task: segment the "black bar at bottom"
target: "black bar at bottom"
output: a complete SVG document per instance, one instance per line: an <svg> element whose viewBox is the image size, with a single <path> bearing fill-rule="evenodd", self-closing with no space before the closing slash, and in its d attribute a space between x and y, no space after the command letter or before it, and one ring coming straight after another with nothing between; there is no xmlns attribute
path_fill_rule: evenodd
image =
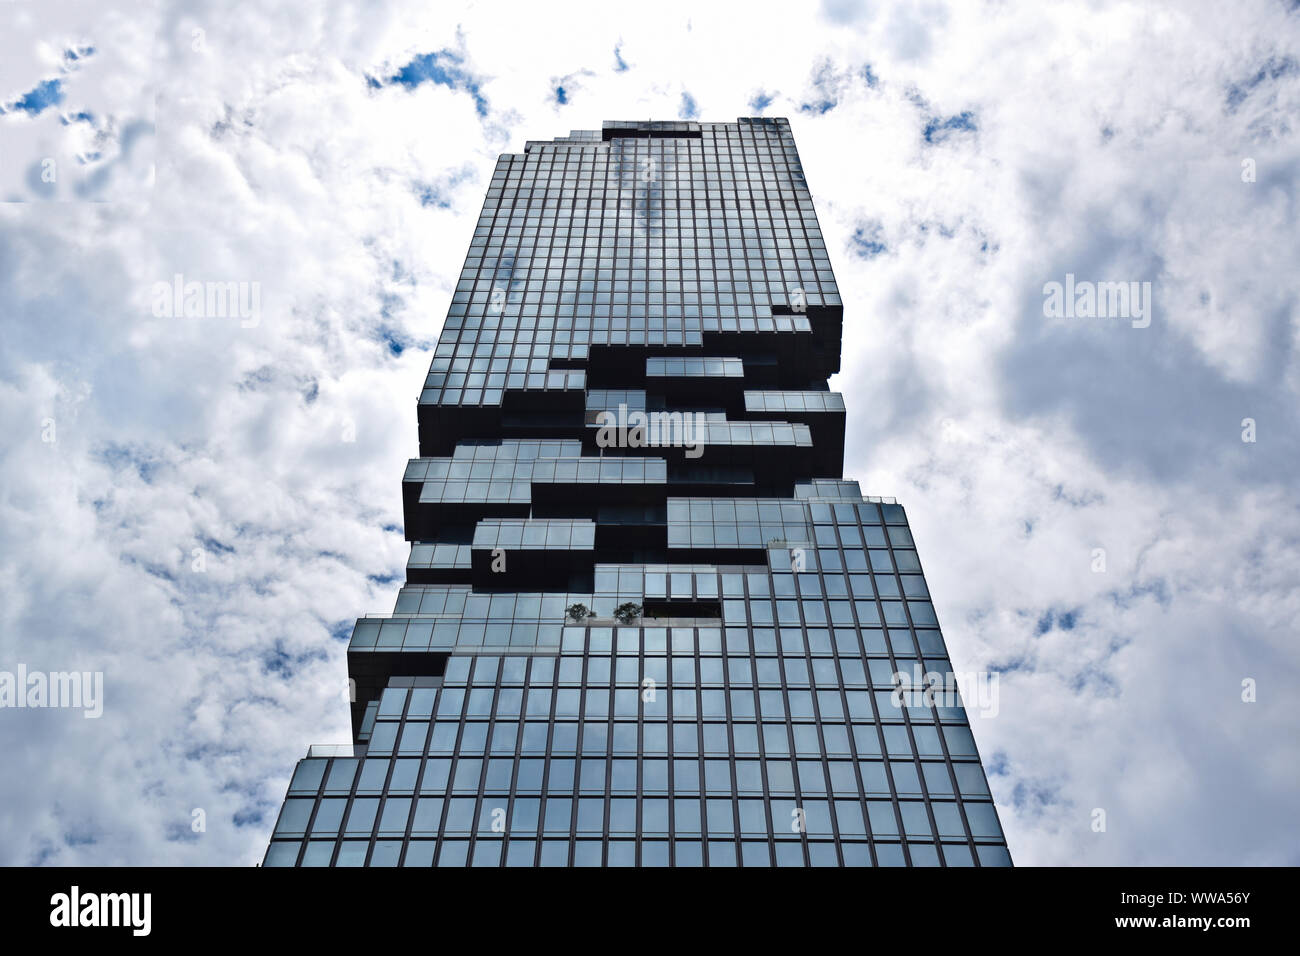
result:
<svg viewBox="0 0 1300 956"><path fill-rule="evenodd" d="M329 870L130 868L1 870L0 916L10 940L39 935L155 940L215 944L289 938L297 945L316 940L336 946L350 940L371 944L398 931L438 927L443 941L497 947L503 934L525 933L540 941L607 925L636 927L635 936L667 942L693 924L726 938L771 932L811 934L810 940L847 929L863 944L894 936L924 941L1054 941L1093 938L1187 941L1194 938L1229 946L1257 930L1286 933L1293 872L1287 869L1189 868L902 870L730 870L724 873L677 869L536 871L532 870Z"/></svg>

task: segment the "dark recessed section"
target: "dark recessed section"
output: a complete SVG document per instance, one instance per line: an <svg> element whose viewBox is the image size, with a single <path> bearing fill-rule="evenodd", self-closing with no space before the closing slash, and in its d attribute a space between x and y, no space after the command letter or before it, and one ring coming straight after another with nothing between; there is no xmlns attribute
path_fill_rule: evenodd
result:
<svg viewBox="0 0 1300 956"><path fill-rule="evenodd" d="M692 619L721 619L721 605L719 601L696 600L648 600L643 603L642 618L648 621L671 618Z"/></svg>
<svg viewBox="0 0 1300 956"><path fill-rule="evenodd" d="M366 651L349 651L347 655L349 673L355 695L351 703L351 717L354 742L360 731L367 704L377 699L393 676L417 676L440 677L444 674L449 655L445 653L389 651L388 652Z"/></svg>
<svg viewBox="0 0 1300 956"><path fill-rule="evenodd" d="M636 129L615 129L605 128L603 132L603 140L607 142L614 139L627 138L682 138L699 139L703 136L700 130L690 130Z"/></svg>

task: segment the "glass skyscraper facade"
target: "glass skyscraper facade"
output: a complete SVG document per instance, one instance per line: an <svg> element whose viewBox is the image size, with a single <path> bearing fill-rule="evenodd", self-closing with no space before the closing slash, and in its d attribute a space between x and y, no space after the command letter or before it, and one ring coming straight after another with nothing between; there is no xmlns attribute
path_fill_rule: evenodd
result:
<svg viewBox="0 0 1300 956"><path fill-rule="evenodd" d="M392 615L357 620L348 650L353 742L313 748L296 768L264 861L267 866L1007 866L1011 862L903 508L842 477L846 407L827 381L839 368L843 306L787 120L751 117L734 123L613 122L499 157L418 405L420 457L409 462L402 484L410 563Z"/></svg>

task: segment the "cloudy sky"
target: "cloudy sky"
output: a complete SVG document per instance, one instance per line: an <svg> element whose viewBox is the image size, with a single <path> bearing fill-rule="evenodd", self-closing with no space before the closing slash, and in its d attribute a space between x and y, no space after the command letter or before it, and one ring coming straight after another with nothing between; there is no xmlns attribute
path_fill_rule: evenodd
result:
<svg viewBox="0 0 1300 956"><path fill-rule="evenodd" d="M1275 1L1167 3L911 2L568 4L381 2L77 4L0 2L0 669L103 671L104 712L0 709L0 864L251 864L261 857L293 764L311 743L347 740L344 649L356 616L391 609L404 564L399 476L416 449L415 402L496 154L616 118L789 116L846 303L843 373L832 381L850 406L846 474L906 505L957 669L999 674L999 715L972 721L1017 864L1300 864L1295 808L1300 792L1300 587L1300 355L1297 351L1300 229L1300 5ZM1079 281L1151 282L1151 320L1045 317L1045 283ZM156 316L153 287L174 277L260 284L255 319Z"/></svg>

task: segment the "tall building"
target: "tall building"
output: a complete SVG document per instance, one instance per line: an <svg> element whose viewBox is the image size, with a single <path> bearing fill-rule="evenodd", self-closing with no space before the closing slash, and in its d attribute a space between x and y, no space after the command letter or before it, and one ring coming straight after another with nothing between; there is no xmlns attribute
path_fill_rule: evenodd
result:
<svg viewBox="0 0 1300 956"><path fill-rule="evenodd" d="M842 478L846 406L827 381L838 370L843 306L787 120L753 117L733 123L613 122L499 157L418 405L419 451L402 478L408 573L391 616L358 619L348 648L353 743L315 748L297 765L264 865L411 866L662 866L1007 865L1011 863L903 508Z"/></svg>

